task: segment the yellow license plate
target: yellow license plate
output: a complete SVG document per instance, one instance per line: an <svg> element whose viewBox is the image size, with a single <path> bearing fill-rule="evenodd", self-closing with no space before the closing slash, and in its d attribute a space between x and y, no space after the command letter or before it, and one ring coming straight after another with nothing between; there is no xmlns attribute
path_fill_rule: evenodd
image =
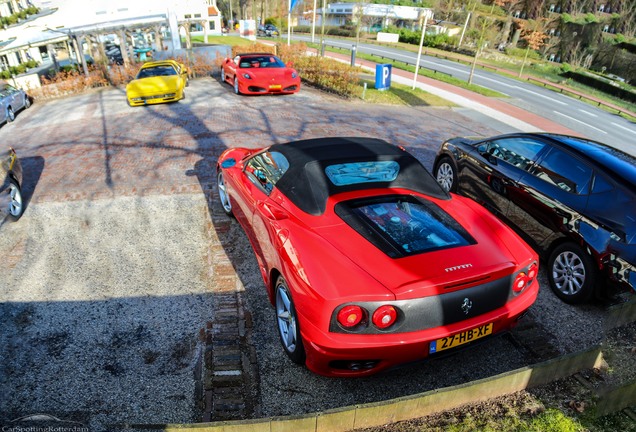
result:
<svg viewBox="0 0 636 432"><path fill-rule="evenodd" d="M486 336L492 334L493 326L493 322L485 325L460 333L433 341L429 347L429 353L431 354L456 347L457 346L468 343L475 340Z"/></svg>
<svg viewBox="0 0 636 432"><path fill-rule="evenodd" d="M281 90L282 86L283 85L271 85L269 86L270 90Z"/></svg>

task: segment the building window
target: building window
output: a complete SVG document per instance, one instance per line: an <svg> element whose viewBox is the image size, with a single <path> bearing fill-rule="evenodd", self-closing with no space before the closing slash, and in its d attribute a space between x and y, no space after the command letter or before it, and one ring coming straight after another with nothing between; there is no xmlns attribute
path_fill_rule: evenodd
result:
<svg viewBox="0 0 636 432"><path fill-rule="evenodd" d="M200 13L198 14L194 14L194 18L201 18L201 14Z"/></svg>
<svg viewBox="0 0 636 432"><path fill-rule="evenodd" d="M107 11L98 11L97 10L96 15L103 15L107 14Z"/></svg>
<svg viewBox="0 0 636 432"><path fill-rule="evenodd" d="M609 32L609 25L605 25L603 29L603 32Z"/></svg>
<svg viewBox="0 0 636 432"><path fill-rule="evenodd" d="M215 21L209 21L209 29L211 30L215 30Z"/></svg>
<svg viewBox="0 0 636 432"><path fill-rule="evenodd" d="M116 10L119 12L124 12L128 11L128 8L120 8Z"/></svg>
<svg viewBox="0 0 636 432"><path fill-rule="evenodd" d="M192 16L191 14L185 14L184 17L185 19L189 19L193 17Z"/></svg>
<svg viewBox="0 0 636 432"><path fill-rule="evenodd" d="M555 11L555 7L557 7L553 4L551 4L549 8L550 13L551 12L554 12Z"/></svg>
<svg viewBox="0 0 636 432"><path fill-rule="evenodd" d="M598 11L600 12L604 12L605 8L605 5L603 4L599 6Z"/></svg>

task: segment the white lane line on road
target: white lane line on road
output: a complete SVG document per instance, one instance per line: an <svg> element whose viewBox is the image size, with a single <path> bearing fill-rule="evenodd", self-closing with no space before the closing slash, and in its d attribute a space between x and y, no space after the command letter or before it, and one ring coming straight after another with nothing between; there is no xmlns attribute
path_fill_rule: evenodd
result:
<svg viewBox="0 0 636 432"><path fill-rule="evenodd" d="M579 111L590 116L594 117L598 117L599 116L595 114L588 111L582 109L578 109L578 111Z"/></svg>
<svg viewBox="0 0 636 432"><path fill-rule="evenodd" d="M510 95L502 92L500 90L492 89L492 88L481 85L481 87L482 87L489 90L499 93L507 97L510 97Z"/></svg>
<svg viewBox="0 0 636 432"><path fill-rule="evenodd" d="M612 121L612 125L616 126L617 127L632 133L636 133L633 129L630 129L626 127L613 122Z"/></svg>
<svg viewBox="0 0 636 432"><path fill-rule="evenodd" d="M521 87L520 86L515 88L519 89L518 90L533 94L534 95L551 101L561 105L568 105L568 103L560 101L555 99L538 93Z"/></svg>
<svg viewBox="0 0 636 432"><path fill-rule="evenodd" d="M518 86L508 84L504 82L501 80L494 79L487 77L483 76L480 74L476 74L476 78L477 76L480 80L481 79L497 83L498 85L502 85L506 87L513 88L511 87L516 87Z"/></svg>
<svg viewBox="0 0 636 432"><path fill-rule="evenodd" d="M569 119L576 122L586 126L597 131L602 133L607 134L607 132L590 125L587 123L574 118L565 114L561 113L557 111L553 111L553 112Z"/></svg>

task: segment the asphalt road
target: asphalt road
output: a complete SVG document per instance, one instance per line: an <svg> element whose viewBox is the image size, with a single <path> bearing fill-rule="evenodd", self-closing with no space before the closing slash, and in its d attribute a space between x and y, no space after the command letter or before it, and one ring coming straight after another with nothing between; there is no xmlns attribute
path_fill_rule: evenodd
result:
<svg viewBox="0 0 636 432"><path fill-rule="evenodd" d="M25 415L44 413L90 426L90 431L123 430L123 423L187 423L200 421L194 373L203 348L199 336L213 318L221 285L228 280L245 296L245 309L254 319L248 339L255 350L258 372L257 417L300 414L412 394L491 376L537 361L532 344L522 345L509 336L494 338L469 350L365 379L326 379L292 364L283 353L276 335L274 316L247 239L236 222L225 220L217 199L213 165L223 149L241 146L255 148L289 140L339 135L380 137L408 149L430 169L439 144L449 136L499 133L490 125L474 121L455 109L369 105L346 101L306 88L296 95L281 97L246 97L234 95L230 87L210 77L191 81L187 98L179 103L135 108L127 107L122 89L107 89L37 104L17 116L16 122L0 127L0 143L15 147L25 167L26 212L18 222L0 224L3 271L0 290L0 426ZM549 290L542 275L543 288L529 318L540 337L533 344L551 346L556 353L574 352L602 341L603 308L591 305L572 307L561 303ZM524 340L524 332L514 338Z"/></svg>
<svg viewBox="0 0 636 432"><path fill-rule="evenodd" d="M506 77L487 70L476 68L473 77L473 83L499 92L509 97L506 102L551 120L589 138L609 144L632 153L636 153L636 125L617 115L610 113L574 98L525 82ZM468 82L471 66L431 56L422 55L420 66L450 75ZM416 65L417 53L407 51L387 46L361 43L357 45L357 52L398 60ZM326 38L327 45L352 50L352 42ZM310 36L294 35L294 39L306 41L312 40ZM315 40L319 42L319 36Z"/></svg>

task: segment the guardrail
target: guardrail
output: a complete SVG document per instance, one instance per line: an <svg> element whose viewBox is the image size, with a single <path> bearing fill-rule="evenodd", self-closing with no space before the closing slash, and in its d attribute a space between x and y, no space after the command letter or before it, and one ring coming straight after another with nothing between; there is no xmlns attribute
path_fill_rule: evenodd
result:
<svg viewBox="0 0 636 432"><path fill-rule="evenodd" d="M406 65L406 66L410 66L414 67L416 63L412 63L407 61L398 60L391 57L385 56L369 53L363 53L369 56L378 58L382 60L389 60L394 63L402 63ZM420 65L419 68L420 70L425 69L431 71L435 74L442 74L447 76L452 77L452 74L435 69L427 67ZM323 46L334 48L340 50L354 52L354 49L346 50L348 49L343 47L331 44L324 43Z"/></svg>
<svg viewBox="0 0 636 432"><path fill-rule="evenodd" d="M580 93L575 90L565 87L559 85L551 82L528 76L525 78L530 82L536 82L543 85L546 88L551 87L557 90L561 93L567 93L576 97L580 100L584 99L595 103L599 106L604 106L612 109L617 111L617 114L625 114L630 116L636 118L636 113L629 110L582 93Z"/></svg>

